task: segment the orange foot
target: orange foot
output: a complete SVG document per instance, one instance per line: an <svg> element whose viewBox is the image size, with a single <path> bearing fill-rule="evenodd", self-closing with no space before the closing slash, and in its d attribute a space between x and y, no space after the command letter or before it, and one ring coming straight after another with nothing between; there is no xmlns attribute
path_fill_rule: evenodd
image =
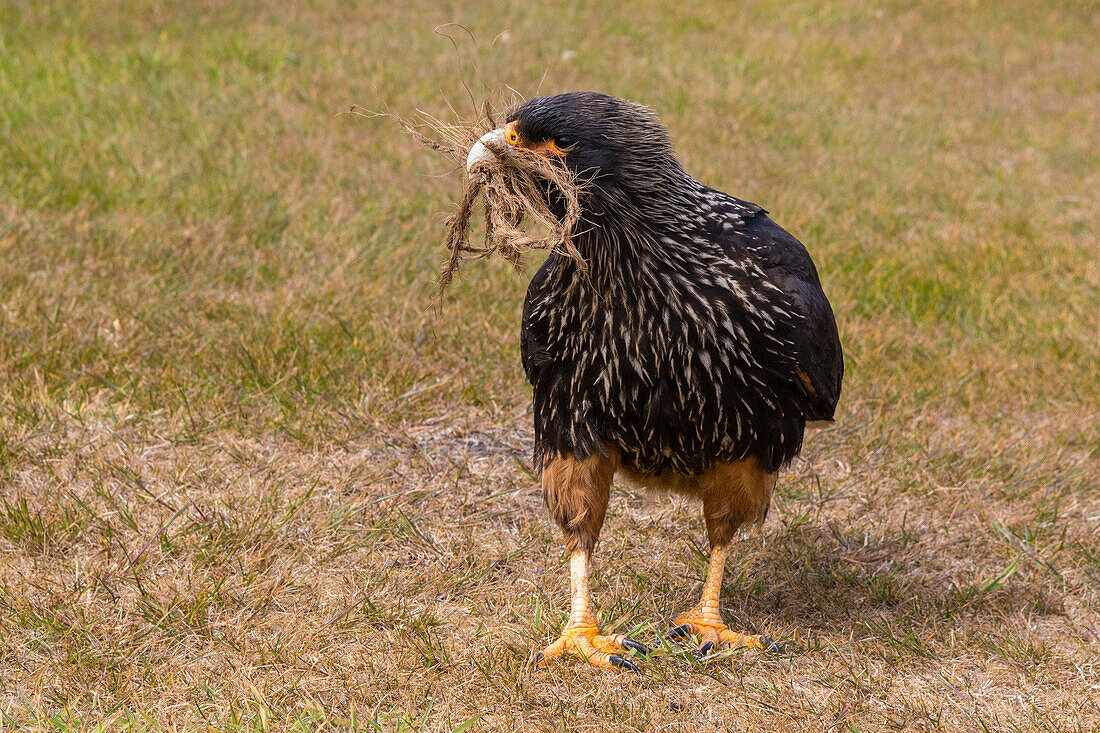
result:
<svg viewBox="0 0 1100 733"><path fill-rule="evenodd" d="M779 645L767 636L742 634L731 631L711 609L702 609L698 607L675 616L672 621L673 626L667 634L668 639L694 635L700 638L700 646L697 653L699 657L720 649L752 648L770 651L780 651Z"/></svg>
<svg viewBox="0 0 1100 733"><path fill-rule="evenodd" d="M580 621L569 621L559 638L540 652L536 653L534 660L539 666L546 666L548 662L564 655L575 656L596 667L608 669L625 668L636 672L640 671L637 665L622 654L632 652L643 656L648 655L650 650L644 645L621 634L609 635L602 635L598 626L594 620L588 619Z"/></svg>

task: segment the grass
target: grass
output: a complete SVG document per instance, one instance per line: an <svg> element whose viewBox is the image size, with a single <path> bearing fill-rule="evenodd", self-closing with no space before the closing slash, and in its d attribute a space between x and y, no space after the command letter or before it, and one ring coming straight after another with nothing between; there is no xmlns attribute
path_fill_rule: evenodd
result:
<svg viewBox="0 0 1100 733"><path fill-rule="evenodd" d="M0 7L0 432L0 730L650 730L1100 730L1100 719L1100 136L1100 13L1093 3L742 3L670 10L665 4L207 3L8 3ZM592 87L647 103L661 111L687 167L703 181L764 205L812 249L840 322L849 367L837 428L814 434L781 483L764 537L738 539L723 594L729 624L788 639L783 658L745 654L703 663L670 646L636 678L566 664L533 672L529 657L563 625L567 591L562 551L531 475L529 395L518 362L518 315L526 282L500 263L473 263L450 290L442 319L428 309L441 259L442 221L459 188L455 173L387 122L337 114L352 104L446 114L445 97L465 105L464 79L479 96L508 84L527 95ZM619 490L613 495L593 588L604 624L652 641L701 586L703 527L694 504Z"/></svg>

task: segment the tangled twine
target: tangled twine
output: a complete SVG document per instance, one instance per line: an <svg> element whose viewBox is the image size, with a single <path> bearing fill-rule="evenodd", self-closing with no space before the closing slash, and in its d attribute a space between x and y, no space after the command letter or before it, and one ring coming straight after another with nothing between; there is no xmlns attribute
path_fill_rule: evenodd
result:
<svg viewBox="0 0 1100 733"><path fill-rule="evenodd" d="M437 297L439 301L465 259L487 259L497 254L518 270L522 270L524 250L539 249L559 253L573 260L583 272L587 269L583 258L572 242L581 218L580 195L584 186L576 174L541 155L524 149L496 149L490 144L494 159L482 161L463 177L462 194L458 210L446 220L447 233L444 244L450 254L439 275ZM391 112L376 113L394 120L423 145L451 158L465 170L466 155L483 134L497 127L495 116L487 103L483 110L483 119L475 123L449 124L425 113L419 113L420 121L443 139L437 140L424 134L411 122ZM470 234L475 204L483 196L484 241L480 246L471 242ZM547 229L547 236L535 237L520 228L526 218ZM547 197L548 190L564 203L565 215L560 217L551 210Z"/></svg>

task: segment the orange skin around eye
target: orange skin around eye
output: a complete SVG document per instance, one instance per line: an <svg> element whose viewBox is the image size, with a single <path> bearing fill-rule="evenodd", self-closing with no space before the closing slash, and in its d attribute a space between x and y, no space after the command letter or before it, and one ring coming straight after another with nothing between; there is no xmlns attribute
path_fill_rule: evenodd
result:
<svg viewBox="0 0 1100 733"><path fill-rule="evenodd" d="M518 147L535 153L544 154L550 154L560 157L564 157L568 152L560 148L552 139L539 142L533 142L523 139L515 128L515 122L505 125L505 138L506 142L514 147Z"/></svg>

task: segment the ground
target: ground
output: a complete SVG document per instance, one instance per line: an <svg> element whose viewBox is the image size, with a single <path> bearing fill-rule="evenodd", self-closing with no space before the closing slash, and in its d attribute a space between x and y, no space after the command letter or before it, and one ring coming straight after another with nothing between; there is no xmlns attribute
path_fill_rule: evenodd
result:
<svg viewBox="0 0 1100 733"><path fill-rule="evenodd" d="M0 729L327 730L1100 730L1100 8L1089 2L754 2L673 9L656 0L630 4L224 3L7 3L0 7L0 612ZM672 645L634 676L568 663L532 670L531 654L557 635L567 609L566 562L532 475L530 395L518 363L518 319L526 278L497 263L470 263L439 313L430 308L445 212L454 204L459 174L385 120L338 114L353 104L446 114L446 97L468 115L465 81L476 99L507 84L526 95L589 87L648 103L662 113L686 167L705 182L761 204L810 247L836 310L848 361L837 427L810 435L801 458L783 476L764 532L736 540L723 591L727 622L787 641L782 657L747 652L701 662ZM594 595L604 625L651 643L700 591L706 551L699 508L688 501L615 490L596 565Z"/></svg>

